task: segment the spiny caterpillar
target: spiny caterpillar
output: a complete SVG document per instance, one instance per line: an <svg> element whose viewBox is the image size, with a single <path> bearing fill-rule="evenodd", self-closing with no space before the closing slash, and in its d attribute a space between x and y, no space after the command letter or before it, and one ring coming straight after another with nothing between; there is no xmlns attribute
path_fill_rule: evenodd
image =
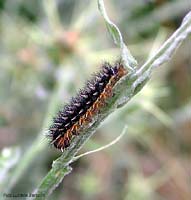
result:
<svg viewBox="0 0 191 200"><path fill-rule="evenodd" d="M52 125L49 129L49 135L51 139L51 144L62 151L70 146L71 138L79 133L80 128L87 123L91 122L91 118L99 112L101 108L103 108L105 104L107 99L111 97L113 94L112 90L114 86L120 78L124 76L127 72L121 62L117 62L113 67L109 63L105 63L101 68L100 72L93 75L92 79L87 82L84 88L77 93L76 97L72 98L70 102L60 111L54 119Z"/></svg>

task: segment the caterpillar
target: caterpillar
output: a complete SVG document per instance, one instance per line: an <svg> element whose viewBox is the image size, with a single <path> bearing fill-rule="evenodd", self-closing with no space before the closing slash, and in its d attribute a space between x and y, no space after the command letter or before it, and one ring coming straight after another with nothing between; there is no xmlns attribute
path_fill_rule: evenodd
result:
<svg viewBox="0 0 191 200"><path fill-rule="evenodd" d="M80 128L87 123L91 122L92 117L98 113L104 106L108 98L110 98L113 94L113 86L117 83L120 78L124 76L127 72L123 65L122 65L120 61L113 66L108 63L104 63L101 67L100 72L94 74L92 78L88 80L84 88L79 91L76 96L71 99L69 103L65 105L63 109L59 111L57 115L53 120L53 122L49 129L49 134L51 142L55 147L63 152L67 148L69 147L71 142L71 138L79 134Z"/></svg>

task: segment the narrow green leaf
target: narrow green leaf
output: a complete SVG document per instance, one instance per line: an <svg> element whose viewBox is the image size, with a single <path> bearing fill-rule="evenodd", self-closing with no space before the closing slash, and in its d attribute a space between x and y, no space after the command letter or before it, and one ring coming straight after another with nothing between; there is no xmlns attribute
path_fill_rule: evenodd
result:
<svg viewBox="0 0 191 200"><path fill-rule="evenodd" d="M111 36L114 42L117 46L121 48L121 54L122 60L129 71L134 71L137 66L137 62L135 58L132 55L125 44L123 40L122 34L121 33L119 29L109 18L106 11L103 0L98 0L98 7L105 21L107 29Z"/></svg>

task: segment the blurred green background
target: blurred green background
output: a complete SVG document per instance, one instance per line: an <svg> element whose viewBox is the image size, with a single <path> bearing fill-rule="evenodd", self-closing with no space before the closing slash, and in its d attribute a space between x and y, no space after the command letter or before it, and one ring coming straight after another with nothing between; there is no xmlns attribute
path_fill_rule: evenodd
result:
<svg viewBox="0 0 191 200"><path fill-rule="evenodd" d="M113 62L120 57L120 51L113 43L106 29L104 22L98 10L96 1L82 0L0 0L0 147L1 151L0 160L0 193L32 193L51 168L52 161L59 157L60 152L50 146L44 134L48 128L48 121L61 106L69 100L91 75L90 74L98 70L100 65L105 61ZM51 195L48 199L83 200L154 200L191 200L191 194L191 42L190 37L178 50L170 62L155 70L151 80L138 95L125 106L114 113L108 118L81 150L81 153L97 148L110 142L121 133L125 125L128 125L128 132L117 144L106 150L82 158L72 165L73 170ZM177 28L180 24L182 19L191 8L191 0L105 0L108 15L119 27L129 48L141 66L163 43ZM29 159L30 163L23 159L24 154L30 150L32 144L33 158ZM27 170L21 170L19 178L15 182L19 167L24 164Z"/></svg>

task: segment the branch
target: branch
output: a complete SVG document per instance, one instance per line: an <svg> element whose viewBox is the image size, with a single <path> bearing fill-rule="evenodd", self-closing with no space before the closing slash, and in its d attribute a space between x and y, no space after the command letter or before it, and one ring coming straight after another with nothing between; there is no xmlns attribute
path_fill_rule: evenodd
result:
<svg viewBox="0 0 191 200"><path fill-rule="evenodd" d="M164 44L155 55L148 60L139 70L136 70L135 65L136 62L123 42L123 40L120 32L116 25L112 23L108 16L106 14L105 8L102 0L98 0L98 5L101 12L105 20L108 29L115 43L121 47L122 51L122 56L125 61L126 66L129 70L129 73L125 76L117 83L113 89L115 94L107 101L107 106L102 109L99 114L93 117L92 122L84 126L80 131L79 135L73 138L70 146L57 160L53 162L52 168L45 177L40 185L36 191L39 194L44 194L46 198L58 185L67 174L71 172L72 168L71 169L70 165L74 160L75 156L82 147L87 140L92 136L98 127L105 118L111 113L119 107L123 106L126 103L139 91L140 91L150 78L151 73L154 68L162 64L170 59L172 55L178 47L185 39L190 34L191 30L191 12L184 18L182 25L178 29ZM123 52L124 52L123 47L127 50L124 56ZM35 199L39 199L37 196Z"/></svg>
<svg viewBox="0 0 191 200"><path fill-rule="evenodd" d="M151 70L156 67L157 67L170 60L172 56L176 50L186 38L190 35L191 31L191 10L184 18L182 23L181 25L172 35L161 47L156 54L146 61L146 62L137 72L137 76L141 74L147 70Z"/></svg>
<svg viewBox="0 0 191 200"><path fill-rule="evenodd" d="M96 153L110 147L118 142L125 134L127 130L127 126L125 126L121 134L116 138L108 144L94 150L89 151L79 155L73 158L72 162L74 162L80 158L90 154Z"/></svg>

